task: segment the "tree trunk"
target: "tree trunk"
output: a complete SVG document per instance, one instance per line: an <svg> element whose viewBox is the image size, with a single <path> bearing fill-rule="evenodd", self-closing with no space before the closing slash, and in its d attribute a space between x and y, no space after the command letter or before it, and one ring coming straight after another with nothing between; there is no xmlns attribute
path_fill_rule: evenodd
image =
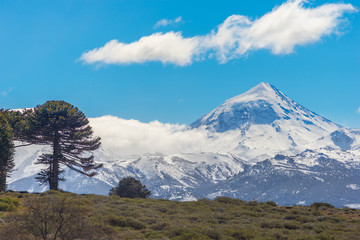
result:
<svg viewBox="0 0 360 240"><path fill-rule="evenodd" d="M4 192L6 189L6 180L7 174L6 167L4 167L0 166L0 192Z"/></svg>
<svg viewBox="0 0 360 240"><path fill-rule="evenodd" d="M50 190L58 190L59 172L59 159L61 156L61 151L59 141L59 134L56 130L55 133L53 144L53 158L52 167L50 167L50 178L49 180Z"/></svg>

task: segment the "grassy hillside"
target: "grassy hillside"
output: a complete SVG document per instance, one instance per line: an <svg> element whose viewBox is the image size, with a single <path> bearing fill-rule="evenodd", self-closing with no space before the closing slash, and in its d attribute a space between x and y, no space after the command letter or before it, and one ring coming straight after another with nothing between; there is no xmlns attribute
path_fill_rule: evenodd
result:
<svg viewBox="0 0 360 240"><path fill-rule="evenodd" d="M347 208L339 209L334 208L330 205L320 204L309 207L294 206L292 207L276 206L275 202L258 203L254 201L247 202L235 199L220 197L215 200L201 200L193 202L178 202L167 200L141 199L130 199L92 195L81 195L49 191L43 194L13 193L0 194L0 239L143 239L360 239L360 211Z"/></svg>

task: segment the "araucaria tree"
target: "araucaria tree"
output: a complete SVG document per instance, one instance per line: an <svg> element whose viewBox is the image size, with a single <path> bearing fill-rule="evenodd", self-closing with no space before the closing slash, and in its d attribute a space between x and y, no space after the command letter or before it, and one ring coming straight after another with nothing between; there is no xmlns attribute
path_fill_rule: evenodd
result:
<svg viewBox="0 0 360 240"><path fill-rule="evenodd" d="M62 173L61 165L65 166L75 171L90 177L96 175L96 170L103 165L94 163L94 158L92 151L98 149L101 143L99 137L93 137L93 132L85 115L79 109L64 101L47 101L45 104L37 106L28 118L28 128L27 130L29 141L35 144L40 144L51 145L52 149L52 154L44 154L38 159L37 163L47 165L47 168L42 170L39 174L37 178L42 184L49 182L50 190L58 190L58 182L64 180L58 176Z"/></svg>
<svg viewBox="0 0 360 240"><path fill-rule="evenodd" d="M33 113L33 109L12 110L6 109L8 110L0 109L0 113L4 114L11 128L14 136L14 140L20 142L14 148L26 146L33 144L29 141L28 134L29 134L27 130L28 129L27 122L27 118Z"/></svg>
<svg viewBox="0 0 360 240"><path fill-rule="evenodd" d="M12 129L6 118L4 114L0 112L0 192L5 191L6 187L6 179L8 175L12 170L14 166L13 155L14 157L14 147L13 138L14 138Z"/></svg>

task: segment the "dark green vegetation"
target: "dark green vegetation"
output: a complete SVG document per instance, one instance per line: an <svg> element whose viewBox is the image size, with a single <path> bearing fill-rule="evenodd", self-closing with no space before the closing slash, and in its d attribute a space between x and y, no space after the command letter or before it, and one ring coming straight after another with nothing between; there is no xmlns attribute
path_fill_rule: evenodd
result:
<svg viewBox="0 0 360 240"><path fill-rule="evenodd" d="M111 189L109 195L116 195L121 197L130 198L148 198L151 194L151 192L147 189L145 185L142 185L140 181L132 177L126 177L119 181L119 183L117 187Z"/></svg>
<svg viewBox="0 0 360 240"><path fill-rule="evenodd" d="M138 199L121 198L117 196L80 195L50 191L42 194L14 193L0 194L0 209L1 213L0 228L0 239L128 239L325 239L360 239L360 211L348 208L338 209L326 204L318 204L308 207L295 206L291 207L278 206L273 202L258 203L254 201L247 202L225 197L220 197L215 200L202 200L191 202L177 202L168 200Z"/></svg>
<svg viewBox="0 0 360 240"><path fill-rule="evenodd" d="M26 142L29 140L28 137L27 132L28 128L27 117L34 112L33 111L32 109L25 109L21 111L16 111L0 109L0 111L6 118L12 129L13 135L14 135L14 139L18 141ZM29 145L32 143L25 143L24 145L20 145L20 146Z"/></svg>
<svg viewBox="0 0 360 240"><path fill-rule="evenodd" d="M12 129L10 125L7 120L6 116L2 113L0 111L0 192L5 191L6 187L6 179L9 173L13 170L14 166L14 160L13 162L14 153L14 149L13 138L14 138Z"/></svg>
<svg viewBox="0 0 360 240"><path fill-rule="evenodd" d="M73 170L91 177L97 173L93 170L102 166L95 163L94 158L92 154L85 154L89 151L97 150L100 145L100 137L92 137L93 132L85 115L74 106L64 101L48 101L44 104L36 107L33 114L29 115L28 120L28 124L29 128L28 135L31 143L40 144L51 145L53 149L53 154L44 154L39 158L37 163L49 166L40 172L38 179L41 183L49 183L51 190L57 190L59 180L63 180L59 176L61 172L60 165L61 164Z"/></svg>
<svg viewBox="0 0 360 240"><path fill-rule="evenodd" d="M94 158L91 151L98 149L101 143L99 137L93 137L93 132L85 115L79 109L64 101L47 101L47 102L32 109L22 111L0 110L0 192L5 190L6 184L6 177L13 167L12 157L14 152L14 148L13 139L26 143L15 147L19 147L34 144L42 144L52 146L53 152L50 154L44 154L40 156L36 163L45 165L48 167L41 170L37 178L41 184L48 183L51 190L58 190L58 182L63 180L59 175L62 173L61 166L65 166L77 172L91 177L96 174L95 170L102 166L94 162Z"/></svg>

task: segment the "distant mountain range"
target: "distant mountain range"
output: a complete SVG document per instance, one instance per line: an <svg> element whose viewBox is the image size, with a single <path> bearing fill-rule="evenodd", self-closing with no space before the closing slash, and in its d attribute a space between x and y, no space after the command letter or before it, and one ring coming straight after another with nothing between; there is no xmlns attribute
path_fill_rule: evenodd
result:
<svg viewBox="0 0 360 240"><path fill-rule="evenodd" d="M200 152L169 154L158 153L133 156L122 156L100 149L95 152L95 160L105 165L94 178L89 178L67 169L64 174L66 181L60 184L61 189L73 192L107 194L110 188L125 176L133 176L137 178L151 190L154 198L164 198L176 200L193 200L203 198L214 198L218 196L228 196L249 200L256 199L260 201L273 200L280 204L296 204L305 205L321 201L340 206L360 207L360 130L347 129L309 110L292 100L277 89L267 83L261 83L245 93L225 101L223 104L193 123L188 128L206 130L209 138L216 138L219 142L223 138L231 136L235 140L219 153L215 148L213 152ZM41 166L34 164L35 159L49 148L45 146L30 146L17 149L15 162L17 169L9 180L9 189L33 191L45 191L47 186L40 186L35 181L35 177Z"/></svg>

